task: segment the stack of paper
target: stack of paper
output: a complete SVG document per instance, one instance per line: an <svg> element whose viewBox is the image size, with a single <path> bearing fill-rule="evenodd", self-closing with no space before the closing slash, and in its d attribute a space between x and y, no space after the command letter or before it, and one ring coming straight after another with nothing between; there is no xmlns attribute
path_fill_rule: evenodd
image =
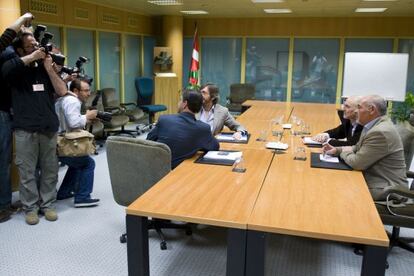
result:
<svg viewBox="0 0 414 276"><path fill-rule="evenodd" d="M234 152L220 151L209 151L202 157L205 159L227 160L231 160L234 161L237 159L242 157L242 152L238 151Z"/></svg>
<svg viewBox="0 0 414 276"><path fill-rule="evenodd" d="M216 139L223 141L247 141L247 135L244 135L240 138L242 139L238 139L236 140L233 136L233 134L218 134L217 136L216 134Z"/></svg>
<svg viewBox="0 0 414 276"><path fill-rule="evenodd" d="M266 148L274 149L285 150L288 148L288 144L286 144L279 142L269 142L266 144Z"/></svg>
<svg viewBox="0 0 414 276"><path fill-rule="evenodd" d="M322 143L318 142L314 140L313 141L311 137L304 137L303 139L303 143L309 145L322 145Z"/></svg>
<svg viewBox="0 0 414 276"><path fill-rule="evenodd" d="M334 157L326 154L327 155L320 154L320 161L325 162L335 163L339 163L339 161L338 157Z"/></svg>

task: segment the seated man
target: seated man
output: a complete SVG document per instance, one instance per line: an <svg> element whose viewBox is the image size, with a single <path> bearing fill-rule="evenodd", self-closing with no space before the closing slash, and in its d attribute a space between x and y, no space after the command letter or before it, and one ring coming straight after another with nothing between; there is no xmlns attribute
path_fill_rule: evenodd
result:
<svg viewBox="0 0 414 276"><path fill-rule="evenodd" d="M375 95L362 97L358 106L358 123L364 126L359 142L355 146L334 147L328 144L324 146L323 151L330 155L339 156L350 166L356 170L361 170L368 185L368 187L374 200L384 200L387 187L394 186L398 186L407 187L406 170L402 141L393 124L386 116L386 102L382 97Z"/></svg>
<svg viewBox="0 0 414 276"><path fill-rule="evenodd" d="M210 128L213 135L216 135L221 132L224 126L226 126L230 129L237 132L233 135L237 139L241 139L242 133L246 132L245 128L235 120L226 107L224 107L217 103L219 99L219 90L217 86L209 83L202 86L200 90L202 94L203 98L203 104L202 108L200 112L196 114L196 118L210 125Z"/></svg>
<svg viewBox="0 0 414 276"><path fill-rule="evenodd" d="M354 145L358 142L363 126L357 123L357 113L358 101L360 97L355 96L351 96L346 100L344 104L344 108L342 124L337 127L333 129L328 130L313 137L312 139L321 143L328 143L333 146L350 146ZM346 141L341 141L337 139L343 139L346 138Z"/></svg>
<svg viewBox="0 0 414 276"><path fill-rule="evenodd" d="M177 166L184 160L191 157L199 150L207 151L219 149L219 143L212 135L208 125L195 119L195 114L200 111L202 104L202 96L200 92L195 90L183 90L178 109L179 114L169 115L161 115L154 129L148 134L147 139L167 144L171 150L172 156L172 166L173 170Z"/></svg>
<svg viewBox="0 0 414 276"><path fill-rule="evenodd" d="M57 199L62 200L74 196L74 207L89 207L99 205L99 199L90 198L93 189L95 162L90 156L81 156L79 157L59 157L59 161L69 167L57 194ZM70 90L74 92L58 99L55 104L56 110L59 120L59 132L70 131L77 129L83 129L88 121L89 123L96 118L97 110L88 110L85 115L81 115L81 104L86 101L90 93L90 87L87 81L78 79L74 79L70 85Z"/></svg>

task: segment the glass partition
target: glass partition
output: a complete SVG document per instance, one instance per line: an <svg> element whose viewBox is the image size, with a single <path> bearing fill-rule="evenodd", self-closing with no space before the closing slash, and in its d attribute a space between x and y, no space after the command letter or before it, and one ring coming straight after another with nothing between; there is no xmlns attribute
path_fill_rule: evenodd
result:
<svg viewBox="0 0 414 276"><path fill-rule="evenodd" d="M115 88L119 98L120 88L120 39L120 35L116 33L103 32L99 32L99 58L100 88Z"/></svg>

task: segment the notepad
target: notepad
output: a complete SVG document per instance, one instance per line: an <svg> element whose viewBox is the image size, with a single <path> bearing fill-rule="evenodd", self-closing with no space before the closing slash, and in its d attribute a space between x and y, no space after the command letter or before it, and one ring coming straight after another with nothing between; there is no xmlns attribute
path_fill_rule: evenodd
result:
<svg viewBox="0 0 414 276"><path fill-rule="evenodd" d="M320 161L325 162L335 163L339 163L339 161L338 157L331 156L326 154L327 155L320 154Z"/></svg>
<svg viewBox="0 0 414 276"><path fill-rule="evenodd" d="M323 144L314 140L310 137L303 137L303 143L306 145L321 145Z"/></svg>
<svg viewBox="0 0 414 276"><path fill-rule="evenodd" d="M284 143L278 142L269 142L266 144L266 148L282 150L284 150L288 149L289 145Z"/></svg>
<svg viewBox="0 0 414 276"><path fill-rule="evenodd" d="M292 124L287 123L282 125L283 129L291 129L292 128Z"/></svg>
<svg viewBox="0 0 414 276"><path fill-rule="evenodd" d="M209 151L202 157L205 159L225 160L230 160L234 161L237 159L242 157L242 152L238 151L233 152L225 151Z"/></svg>
<svg viewBox="0 0 414 276"><path fill-rule="evenodd" d="M215 136L218 141L221 142L234 143L238 143L247 144L250 137L250 134L244 135L242 135L241 139L235 139L233 136L234 133L230 132L223 132L221 133L220 133Z"/></svg>

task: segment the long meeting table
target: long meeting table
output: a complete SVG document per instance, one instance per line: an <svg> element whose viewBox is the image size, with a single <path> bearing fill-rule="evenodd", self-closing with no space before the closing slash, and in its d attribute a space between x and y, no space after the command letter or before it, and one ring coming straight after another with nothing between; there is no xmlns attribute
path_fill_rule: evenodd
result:
<svg viewBox="0 0 414 276"><path fill-rule="evenodd" d="M317 133L340 124L335 105L309 104L294 103L290 104L260 101L249 101L250 107L237 119L249 130L251 137L247 144L220 143L220 148L225 149L242 151L247 171L243 173L232 172L231 167L193 163L198 155L184 162L172 171L126 209L126 218L128 241L128 275L149 275L149 263L147 217L165 219L217 226L228 228L226 275L264 275L265 243L267 233L275 233L367 245L360 275L384 275L386 250L388 245L388 239L361 172L355 171L341 171L310 168L308 151L308 159L304 161L293 160L293 149L301 144L300 137L291 135L290 130L285 130L281 139L291 147L281 154L265 148L266 142L256 140L264 129L267 134L267 141L276 141L281 138L272 136L270 129L270 122L274 117L283 115L286 121L292 116L299 117L312 127L312 132Z"/></svg>

